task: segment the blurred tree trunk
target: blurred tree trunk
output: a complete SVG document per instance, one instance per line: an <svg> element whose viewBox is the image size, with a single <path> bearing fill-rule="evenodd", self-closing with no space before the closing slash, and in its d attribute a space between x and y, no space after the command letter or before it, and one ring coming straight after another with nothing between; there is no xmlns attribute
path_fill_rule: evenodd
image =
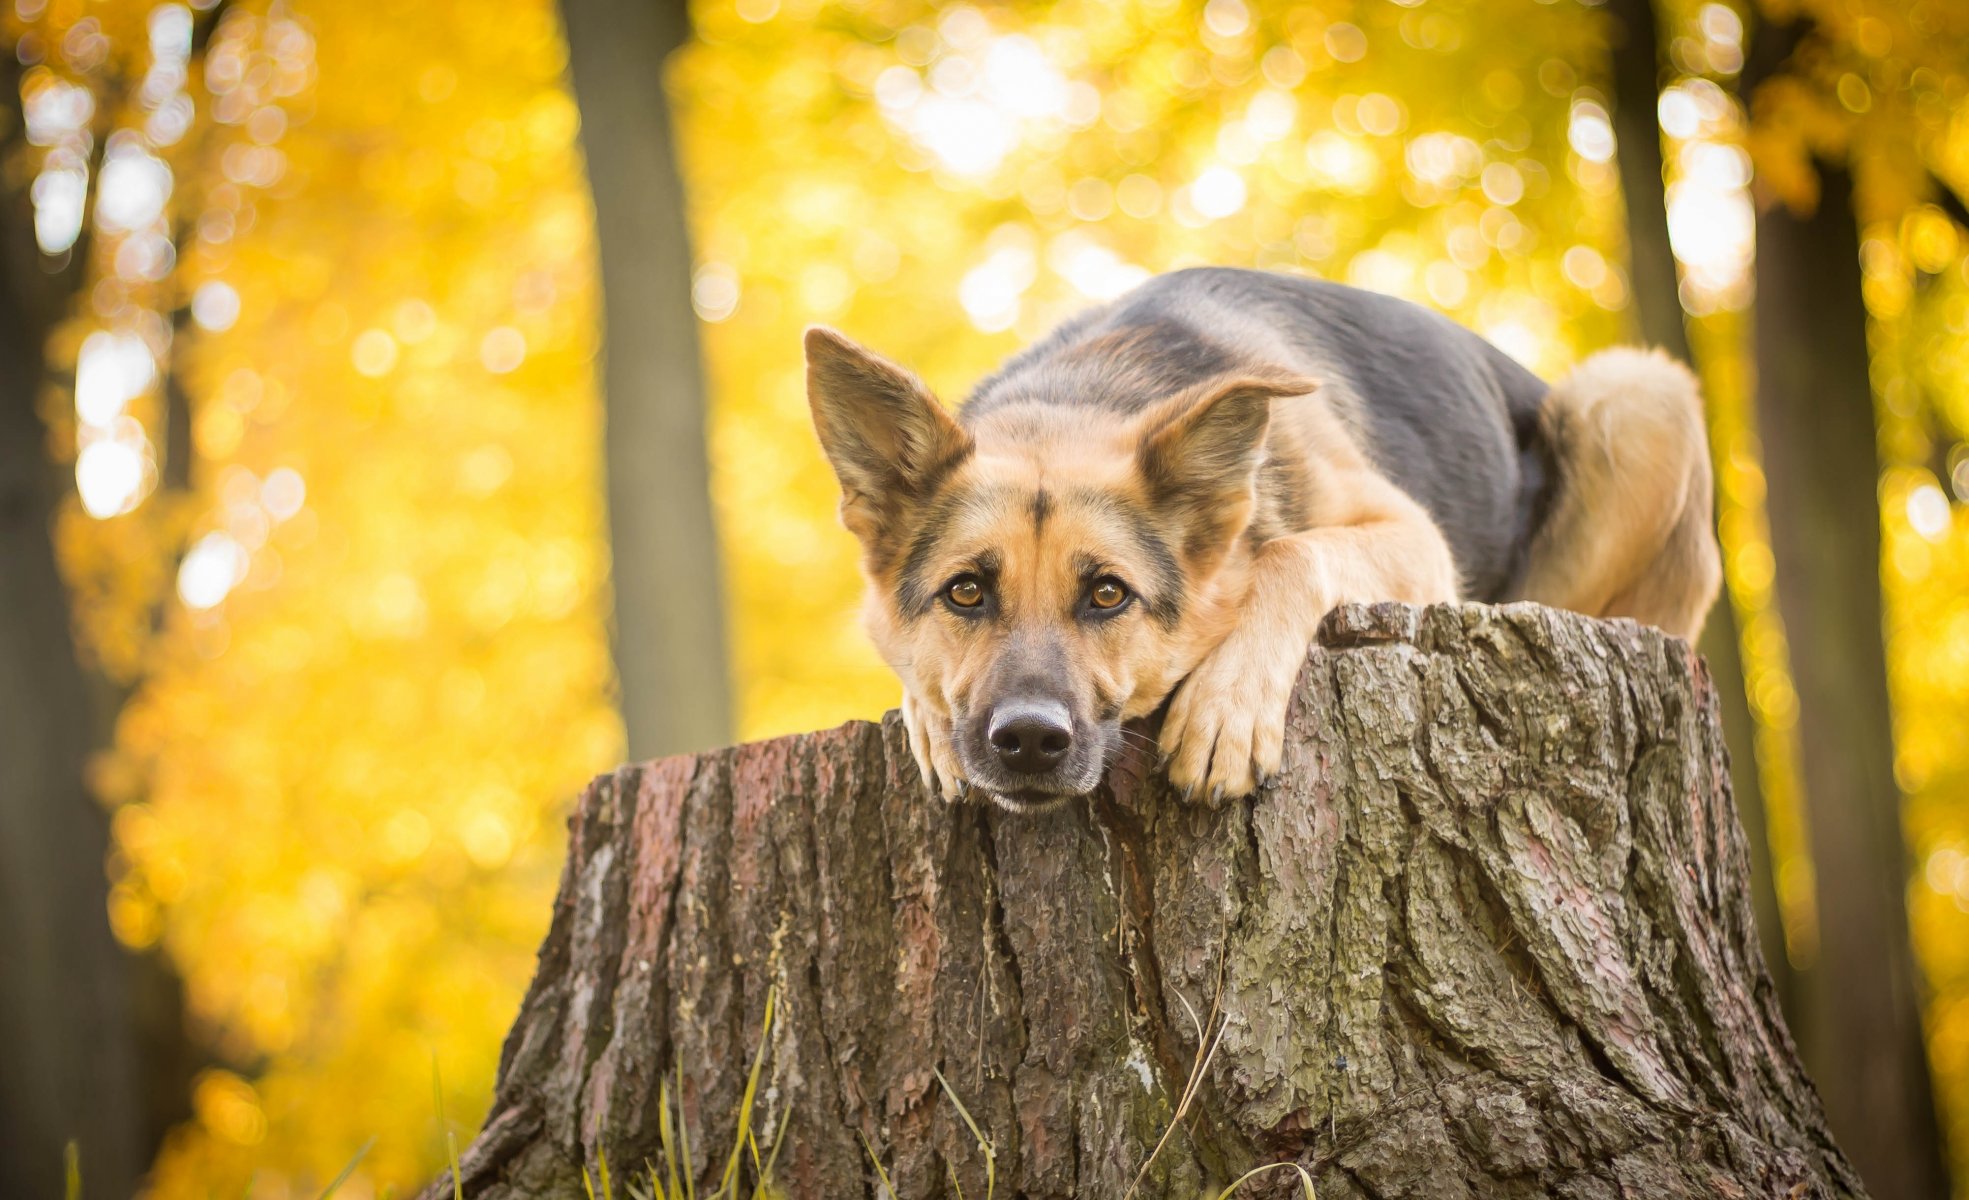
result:
<svg viewBox="0 0 1969 1200"><path fill-rule="evenodd" d="M992 1142L998 1196L1114 1198L1207 1196L1254 1162L1301 1162L1326 1200L1499 1197L1861 1197L1863 1189L1826 1131L1819 1100L1797 1061L1761 962L1710 686L1686 647L1654 631L1535 607L1375 605L1338 610L1298 681L1280 779L1252 799L1215 810L1183 803L1132 746L1094 798L1036 818L932 801L921 789L898 718L624 768L593 783L571 822L568 859L535 979L507 1040L489 1122L461 1157L461 1190L477 1200L583 1196L582 1168L663 1161L664 1127L682 1116L700 1196L719 1184L771 991L777 998L750 1123L765 1156L785 1120L775 1193L803 1200L880 1195L869 1155L880 1157L899 1197L986 1196L984 1159L936 1073ZM1281 1173L1240 1194L1299 1196ZM1194 1071L1201 1085L1185 1120L1174 1109ZM448 1174L424 1198L452 1196Z"/></svg>
<svg viewBox="0 0 1969 1200"><path fill-rule="evenodd" d="M1877 1196L1914 1198L1946 1195L1920 1015L1920 989L1909 940L1905 903L1908 869L1896 780L1882 626L1877 457L1856 229L1847 174L1825 166L1819 205L1806 216L1772 204L1757 219L1757 409L1766 470L1777 601L1792 650L1803 783L1816 878L1820 967L1811 974L1802 1022L1808 1054L1827 1097L1831 1122Z"/></svg>
<svg viewBox="0 0 1969 1200"><path fill-rule="evenodd" d="M130 1196L148 1162L141 1068L130 998L133 965L113 939L106 919L108 820L83 783L86 758L105 736L113 707L105 689L93 686L74 654L67 591L57 569L52 540L56 510L70 488L65 473L50 460L37 402L46 377L43 350L51 325L65 315L82 273L80 246L66 265L45 262L35 245L26 177L19 171L21 140L18 79L10 51L0 60L0 285L0 1197L60 1196L65 1141L78 1140L91 1195Z"/></svg>
<svg viewBox="0 0 1969 1200"><path fill-rule="evenodd" d="M664 61L689 35L684 0L565 0L562 5L596 218L605 311L604 364L607 491L613 562L616 666L631 756L645 756L706 748L729 740L731 707L715 528L709 500L704 388L692 291L692 260L663 72Z"/></svg>
<svg viewBox="0 0 1969 1200"><path fill-rule="evenodd" d="M1608 6L1615 21L1611 59L1612 113L1626 218L1633 309L1643 340L1695 367L1680 297L1678 269L1668 234L1665 195L1666 184L1658 110L1662 64L1658 19L1652 0L1615 0ZM1755 751L1755 723L1748 703L1735 610L1727 593L1712 610L1699 643L1716 684L1730 761L1733 795L1748 836L1751 886L1765 958L1783 1001L1790 1004L1793 983L1775 887L1763 798Z"/></svg>
<svg viewBox="0 0 1969 1200"><path fill-rule="evenodd" d="M1889 1200L1922 1200L1947 1194L1921 1020L1921 990L1909 938L1905 898L1909 870L1896 780L1883 633L1878 459L1856 220L1846 171L1821 163L1819 201L1809 214L1766 200L1757 217L1755 332L1758 422L1765 463L1777 602L1792 652L1804 797L1816 878L1820 964L1805 983L1800 1024L1808 1061L1825 1096L1831 1125L1876 1196ZM1742 80L1746 97L1782 66L1801 31L1790 26L1760 29Z"/></svg>

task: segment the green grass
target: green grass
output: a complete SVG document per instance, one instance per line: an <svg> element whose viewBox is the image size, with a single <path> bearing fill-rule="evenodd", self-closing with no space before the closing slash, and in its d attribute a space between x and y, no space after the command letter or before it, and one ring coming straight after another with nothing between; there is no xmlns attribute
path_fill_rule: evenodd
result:
<svg viewBox="0 0 1969 1200"><path fill-rule="evenodd" d="M1298 1175L1305 1200L1318 1200L1312 1178L1306 1170L1296 1162L1282 1162L1263 1165L1246 1172L1216 1196L1215 1200L1227 1200L1247 1181L1264 1174L1275 1171L1289 1169Z"/></svg>
<svg viewBox="0 0 1969 1200"><path fill-rule="evenodd" d="M896 1200L895 1188L865 1135L858 1129L857 1134L863 1145L866 1153L875 1169L883 1191L880 1200Z"/></svg>
<svg viewBox="0 0 1969 1200"><path fill-rule="evenodd" d="M334 1194L353 1174L361 1162L373 1147L376 1139L372 1137L362 1145L351 1159L321 1193L318 1200L329 1200Z"/></svg>
<svg viewBox="0 0 1969 1200"><path fill-rule="evenodd" d="M986 1200L992 1200L995 1189L995 1154L992 1144L979 1127L939 1069L933 1067L933 1073L957 1112L976 1140L986 1162L987 1184ZM955 1178L954 1168L947 1165L958 1200L962 1200L962 1191Z"/></svg>
<svg viewBox="0 0 1969 1200"><path fill-rule="evenodd" d="M433 1072L433 1092L437 1115L447 1151L454 1200L462 1200L462 1179L455 1135L449 1124L445 1114L440 1070L437 1056L433 1054L432 1064Z"/></svg>
<svg viewBox="0 0 1969 1200"><path fill-rule="evenodd" d="M736 1116L732 1145L721 1170L718 1186L705 1200L739 1200L743 1194L753 1200L775 1200L781 1193L773 1186L773 1173L789 1122L790 1112L783 1113L762 1155L754 1121L759 1084L770 1043L777 1006L777 988L768 991L759 1041ZM672 1104L670 1085L666 1079L659 1087L658 1135L663 1168L645 1160L642 1177L631 1180L624 1189L630 1200L696 1200L695 1183L699 1170L691 1154L687 1124ZM614 1182L605 1149L598 1149L595 1174L584 1165L581 1177L588 1200L615 1200ZM681 1103L682 1063L677 1064L677 1094ZM752 1183L751 1191L743 1192L748 1167Z"/></svg>
<svg viewBox="0 0 1969 1200"><path fill-rule="evenodd" d="M719 1184L704 1200L778 1200L783 1194L774 1185L774 1170L790 1121L790 1110L782 1112L763 1154L754 1123L757 1098L777 1010L777 988L768 991L760 1035L736 1117L732 1143L719 1176ZM645 1159L643 1173L626 1183L627 1200L697 1200L694 1183L700 1172L692 1156L687 1123L681 1119L682 1062L675 1069L677 1106L673 1108L671 1080L664 1080L659 1087L658 1131L662 1169ZM1141 1167L1124 1200L1136 1194L1156 1158L1191 1109L1224 1030L1217 1020L1220 1005L1214 1000L1209 1018L1201 1022L1185 1000L1200 1046L1191 1073L1167 1128ZM933 1065L932 1072L954 1110L975 1141L985 1161L986 1200L995 1200L996 1148L940 1069ZM439 1063L432 1057L433 1100L449 1167L453 1200L464 1200L457 1138L446 1117ZM1213 1198L1228 1200L1247 1182L1273 1171L1295 1171L1305 1200L1318 1200L1311 1175L1295 1162L1265 1164L1244 1173ZM598 1148L595 1173L583 1165L582 1180L587 1200L616 1200L614 1176L605 1149ZM82 1200L79 1144L71 1139L64 1148L64 1200ZM318 1200L329 1200L353 1175L376 1143L373 1137L363 1144L321 1193ZM902 1200L873 1145L858 1129L857 1134L888 1200ZM945 1163L954 1194L964 1200L953 1164ZM742 1192L748 1172L753 1186L749 1192Z"/></svg>

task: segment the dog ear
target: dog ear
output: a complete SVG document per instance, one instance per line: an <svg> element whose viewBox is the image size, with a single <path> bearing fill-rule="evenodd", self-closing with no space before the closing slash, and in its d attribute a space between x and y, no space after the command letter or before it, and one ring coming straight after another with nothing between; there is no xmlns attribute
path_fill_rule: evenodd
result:
<svg viewBox="0 0 1969 1200"><path fill-rule="evenodd" d="M1317 390L1317 381L1282 373L1223 377L1182 392L1149 410L1141 422L1136 465L1156 503L1187 518L1191 526L1190 550L1223 545L1243 529L1251 517L1257 470L1262 462L1273 400Z"/></svg>
<svg viewBox="0 0 1969 1200"><path fill-rule="evenodd" d="M865 542L879 535L894 517L933 490L937 481L971 452L973 441L914 374L825 327L810 327L805 336L808 395L818 439L843 489L841 514L844 524Z"/></svg>
<svg viewBox="0 0 1969 1200"><path fill-rule="evenodd" d="M1249 489L1262 455L1274 398L1310 393L1320 386L1314 381L1291 374L1231 376L1214 380L1176 395L1149 410L1142 420L1137 460L1143 475L1160 500L1205 500Z"/></svg>

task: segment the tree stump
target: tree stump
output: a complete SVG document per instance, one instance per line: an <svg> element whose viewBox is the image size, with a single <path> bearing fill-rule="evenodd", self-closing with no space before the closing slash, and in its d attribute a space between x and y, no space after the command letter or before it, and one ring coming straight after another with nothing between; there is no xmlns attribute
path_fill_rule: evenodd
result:
<svg viewBox="0 0 1969 1200"><path fill-rule="evenodd" d="M660 1094L677 1095L705 1196L719 1181L771 991L777 999L751 1122L761 1142L787 1122L774 1183L793 1198L879 1196L873 1150L902 1199L987 1195L986 1160L936 1073L990 1138L998 1197L1124 1197L1167 1130L1136 1195L1194 1198L1267 1161L1303 1164L1324 1200L1363 1197L1862 1197L1862 1185L1827 1133L1820 1100L1798 1062L1760 955L1713 691L1692 648L1649 629L1528 606L1337 609L1298 680L1282 776L1252 799L1213 810L1173 795L1144 751L1121 760L1096 797L1037 818L930 800L919 784L898 718L626 767L591 784L571 822L569 856L537 974L505 1046L491 1118L462 1158L468 1197L575 1196L605 1151L617 1181L660 1153ZM1300 1194L1283 1170L1246 1184L1240 1196ZM1187 1113L1175 1113L1205 1040L1216 1043ZM447 1173L425 1195L449 1196Z"/></svg>

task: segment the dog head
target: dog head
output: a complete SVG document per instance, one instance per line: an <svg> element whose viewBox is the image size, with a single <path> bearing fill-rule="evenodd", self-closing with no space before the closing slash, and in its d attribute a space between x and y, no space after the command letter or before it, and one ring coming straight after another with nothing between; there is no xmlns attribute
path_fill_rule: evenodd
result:
<svg viewBox="0 0 1969 1200"><path fill-rule="evenodd" d="M806 336L809 396L819 440L842 486L841 519L861 543L869 635L912 694L942 721L966 780L1012 810L1037 810L1092 791L1125 735L1123 722L1149 714L1227 630L1244 587L1248 528L1274 397L1311 391L1313 383L1289 376L1228 376L1163 397L1132 413L1096 406L1033 404L998 406L973 429L959 424L913 374L826 329Z"/></svg>

